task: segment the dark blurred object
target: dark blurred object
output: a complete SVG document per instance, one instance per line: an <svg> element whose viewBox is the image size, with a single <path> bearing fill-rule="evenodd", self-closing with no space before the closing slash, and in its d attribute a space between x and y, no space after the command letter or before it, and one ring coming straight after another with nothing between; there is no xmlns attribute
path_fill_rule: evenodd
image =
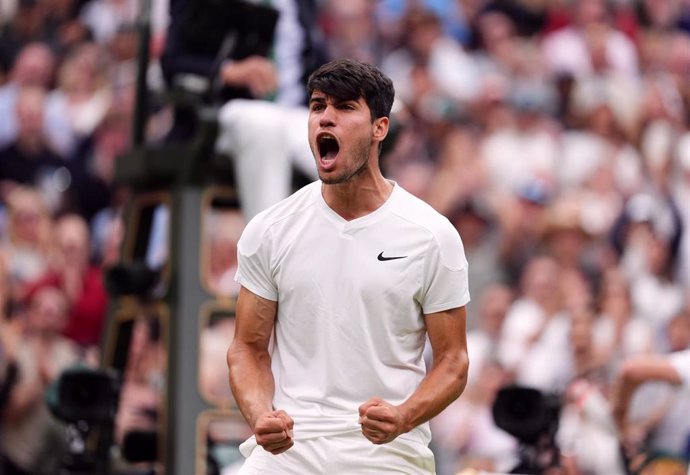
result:
<svg viewBox="0 0 690 475"><path fill-rule="evenodd" d="M112 297L129 296L136 296L146 300L153 296L154 290L160 281L161 271L149 268L143 261L136 261L132 263L123 263L111 266L106 272L105 279L105 285L108 292Z"/></svg>
<svg viewBox="0 0 690 475"><path fill-rule="evenodd" d="M111 372L89 368L78 367L64 371L57 381L57 400L49 400L52 412L59 419L68 423L76 423L80 421L85 421L89 423L99 423L111 421L115 416L117 410L119 393L119 382L117 377Z"/></svg>
<svg viewBox="0 0 690 475"><path fill-rule="evenodd" d="M63 457L58 475L110 475L110 457L113 440L114 421L118 406L120 387L120 378L115 372L81 366L65 369L46 396L48 406L55 417L66 423L67 450Z"/></svg>
<svg viewBox="0 0 690 475"><path fill-rule="evenodd" d="M165 78L174 95L187 94L194 96L201 102L219 104L236 97L252 98L248 90L237 88L226 88L217 80L220 68L225 60L241 60L253 55L269 57L273 45L278 15L278 11L268 6L250 4L239 0L171 0L171 21L161 64Z"/></svg>
<svg viewBox="0 0 690 475"><path fill-rule="evenodd" d="M133 430L126 433L123 440L121 450L123 458L129 462L133 463L146 462L155 462L158 458L158 436L156 432L152 431L137 430Z"/></svg>
<svg viewBox="0 0 690 475"><path fill-rule="evenodd" d="M558 429L561 406L561 398L556 395L546 395L534 388L515 386L509 386L501 389L497 394L492 410L493 415L496 425L516 438L520 444L520 463L509 473L528 474L542 474L549 468L559 466L560 460L559 450L555 441L555 436Z"/></svg>

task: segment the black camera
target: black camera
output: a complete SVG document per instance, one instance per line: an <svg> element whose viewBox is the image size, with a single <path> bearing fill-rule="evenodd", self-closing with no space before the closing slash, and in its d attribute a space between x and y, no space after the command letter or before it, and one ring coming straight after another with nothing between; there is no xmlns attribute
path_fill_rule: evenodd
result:
<svg viewBox="0 0 690 475"><path fill-rule="evenodd" d="M55 417L66 423L77 423L81 421L92 424L113 422L117 411L120 387L119 379L113 372L105 370L85 367L75 367L65 370L60 376L55 387L56 395L56 400L49 400L49 405Z"/></svg>
<svg viewBox="0 0 690 475"><path fill-rule="evenodd" d="M78 366L64 370L47 395L48 406L55 417L66 424L66 448L60 467L59 475L104 475L110 473L110 450L112 443L114 422L118 407L120 388L120 379L114 371Z"/></svg>
<svg viewBox="0 0 690 475"><path fill-rule="evenodd" d="M562 405L561 396L554 394L545 394L535 388L513 385L502 388L498 392L492 408L493 419L496 425L516 438L520 444L520 463L509 473L541 475L547 468L558 466L560 462L560 452L555 439L559 424L560 413Z"/></svg>

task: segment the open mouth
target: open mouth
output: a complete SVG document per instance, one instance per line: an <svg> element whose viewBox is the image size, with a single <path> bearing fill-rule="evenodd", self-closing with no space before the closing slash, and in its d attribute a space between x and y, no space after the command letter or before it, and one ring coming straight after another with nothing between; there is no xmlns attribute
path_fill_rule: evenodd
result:
<svg viewBox="0 0 690 475"><path fill-rule="evenodd" d="M322 134L317 137L316 141L321 160L326 161L330 161L334 160L337 156L340 148L340 146L337 140L333 135L327 134Z"/></svg>

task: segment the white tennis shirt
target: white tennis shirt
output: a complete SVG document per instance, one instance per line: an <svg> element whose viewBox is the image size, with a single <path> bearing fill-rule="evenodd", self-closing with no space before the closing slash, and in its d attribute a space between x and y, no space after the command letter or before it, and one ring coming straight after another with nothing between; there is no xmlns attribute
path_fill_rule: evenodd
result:
<svg viewBox="0 0 690 475"><path fill-rule="evenodd" d="M273 374L275 379L274 408L285 410L295 421L294 438L305 438L361 429L358 423L358 407L375 395L393 404L401 403L413 393L426 373L422 355L425 339L424 315L463 306L469 301L467 262L459 233L446 218L396 184L390 197L379 209L363 217L348 222L328 207L321 194L321 182L316 180L288 198L261 213L249 222L238 244L238 268L236 279L241 285L261 297L278 302L278 312L271 349ZM429 442L428 424L415 430L421 442Z"/></svg>

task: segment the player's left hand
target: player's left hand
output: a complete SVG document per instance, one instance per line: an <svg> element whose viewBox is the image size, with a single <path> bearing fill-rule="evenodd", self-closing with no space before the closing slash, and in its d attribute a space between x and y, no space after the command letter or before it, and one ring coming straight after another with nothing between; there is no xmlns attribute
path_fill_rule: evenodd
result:
<svg viewBox="0 0 690 475"><path fill-rule="evenodd" d="M384 444L392 441L399 435L404 432L405 424L403 415L397 407L379 398L371 398L359 407L359 422L361 426L363 435L374 444Z"/></svg>

